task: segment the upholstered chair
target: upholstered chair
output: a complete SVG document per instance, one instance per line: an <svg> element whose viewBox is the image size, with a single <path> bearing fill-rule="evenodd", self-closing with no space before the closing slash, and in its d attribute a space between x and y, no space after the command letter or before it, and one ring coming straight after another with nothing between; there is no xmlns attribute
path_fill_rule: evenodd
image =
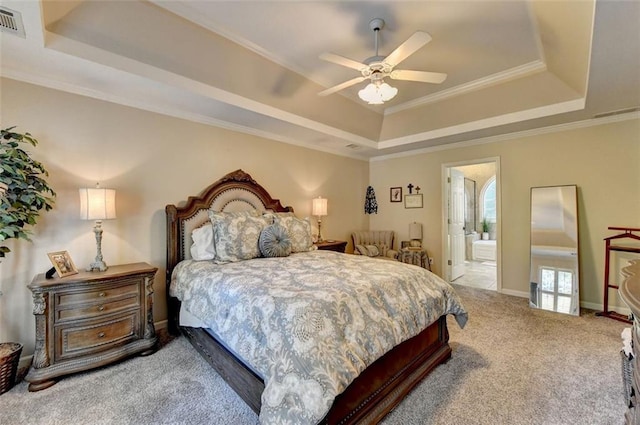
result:
<svg viewBox="0 0 640 425"><path fill-rule="evenodd" d="M399 252L393 249L395 232L386 230L388 231L356 231L351 234L354 248L354 254L359 255L365 255L376 258L391 260L396 260Z"/></svg>

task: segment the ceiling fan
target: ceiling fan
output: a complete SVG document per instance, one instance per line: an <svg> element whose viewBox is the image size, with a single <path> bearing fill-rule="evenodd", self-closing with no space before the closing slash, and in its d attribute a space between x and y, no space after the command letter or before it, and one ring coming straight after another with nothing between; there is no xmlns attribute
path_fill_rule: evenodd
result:
<svg viewBox="0 0 640 425"><path fill-rule="evenodd" d="M384 19L376 18L370 21L369 26L375 35L375 56L368 58L362 63L331 53L325 53L319 56L322 59L343 66L358 70L362 75L317 93L322 97L336 92L369 79L370 83L364 89L359 91L359 97L370 104L381 104L393 98L397 93L397 88L393 88L384 82L384 78L389 77L395 80L404 80L440 84L446 79L447 74L434 72L407 70L395 70L396 66L430 41L431 37L427 32L416 31L413 35L386 57L379 56L378 51L379 32L385 25Z"/></svg>

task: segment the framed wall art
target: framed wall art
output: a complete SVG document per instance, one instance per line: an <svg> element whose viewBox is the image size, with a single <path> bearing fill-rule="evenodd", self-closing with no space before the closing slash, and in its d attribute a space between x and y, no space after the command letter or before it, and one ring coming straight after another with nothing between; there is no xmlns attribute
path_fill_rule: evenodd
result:
<svg viewBox="0 0 640 425"><path fill-rule="evenodd" d="M402 202L402 187L393 187L391 188L390 189L390 202Z"/></svg>
<svg viewBox="0 0 640 425"><path fill-rule="evenodd" d="M52 252L47 254L57 273L59 277L63 277L79 273L71 258L67 251L59 251L57 252Z"/></svg>
<svg viewBox="0 0 640 425"><path fill-rule="evenodd" d="M404 200L405 208L423 208L423 194L410 194L404 196Z"/></svg>

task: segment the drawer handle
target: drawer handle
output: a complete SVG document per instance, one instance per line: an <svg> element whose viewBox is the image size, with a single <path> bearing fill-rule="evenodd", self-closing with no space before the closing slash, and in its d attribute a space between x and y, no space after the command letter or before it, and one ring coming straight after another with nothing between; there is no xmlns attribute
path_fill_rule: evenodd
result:
<svg viewBox="0 0 640 425"><path fill-rule="evenodd" d="M98 334L98 338L101 338L105 337L105 333L103 332L101 332Z"/></svg>
<svg viewBox="0 0 640 425"><path fill-rule="evenodd" d="M101 292L97 295L99 295L99 297L104 297L106 296L106 292Z"/></svg>
<svg viewBox="0 0 640 425"><path fill-rule="evenodd" d="M103 311L105 307L102 305L101 304L98 308L99 311Z"/></svg>

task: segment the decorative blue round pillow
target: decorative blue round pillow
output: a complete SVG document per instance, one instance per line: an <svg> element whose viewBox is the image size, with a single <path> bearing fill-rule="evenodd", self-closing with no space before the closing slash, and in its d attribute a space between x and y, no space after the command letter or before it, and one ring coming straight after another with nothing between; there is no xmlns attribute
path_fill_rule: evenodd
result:
<svg viewBox="0 0 640 425"><path fill-rule="evenodd" d="M268 226L267 226L261 231L258 243L260 252L263 257L285 257L291 255L291 241L285 227L279 224L273 224Z"/></svg>

